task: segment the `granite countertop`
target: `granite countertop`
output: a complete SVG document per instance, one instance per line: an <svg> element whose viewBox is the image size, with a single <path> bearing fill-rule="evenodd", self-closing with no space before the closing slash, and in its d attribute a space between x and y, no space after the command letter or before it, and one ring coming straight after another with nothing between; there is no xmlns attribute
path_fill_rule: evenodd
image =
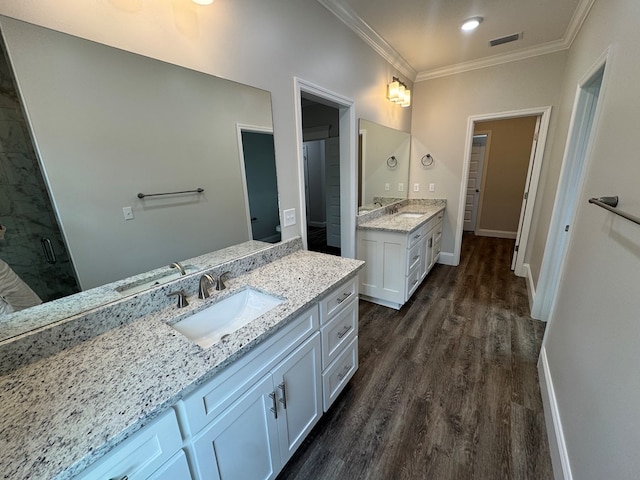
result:
<svg viewBox="0 0 640 480"><path fill-rule="evenodd" d="M371 218L365 218L357 226L357 230L372 230L403 233L410 233L426 223L439 213L444 211L446 206L446 201L409 201L404 204L400 204L395 208L387 208L382 213ZM423 215L416 217L408 217L401 215L404 213L420 213Z"/></svg>
<svg viewBox="0 0 640 480"><path fill-rule="evenodd" d="M31 363L0 377L0 470L5 479L61 479L70 478L210 378L218 371L274 333L337 285L356 275L364 262L300 250L237 277L229 279L226 291L213 293L209 300L200 300L190 291L188 308L179 310L173 305L155 313L147 315L43 359ZM281 304L231 335L227 340L203 350L166 323L199 310L248 286L285 299Z"/></svg>

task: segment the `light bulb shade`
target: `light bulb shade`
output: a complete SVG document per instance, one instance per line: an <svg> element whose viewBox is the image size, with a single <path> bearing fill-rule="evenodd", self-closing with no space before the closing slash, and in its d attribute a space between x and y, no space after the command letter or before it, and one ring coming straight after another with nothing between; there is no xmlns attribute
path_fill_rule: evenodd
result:
<svg viewBox="0 0 640 480"><path fill-rule="evenodd" d="M404 85L400 84L400 85L398 89L398 95L395 101L395 103L401 104L404 102L405 94L406 89Z"/></svg>
<svg viewBox="0 0 640 480"><path fill-rule="evenodd" d="M395 80L393 81L387 85L387 97L390 101L395 102L396 102L399 96L399 91L400 83Z"/></svg>
<svg viewBox="0 0 640 480"><path fill-rule="evenodd" d="M483 20L483 17L477 16L479 17L473 17L466 20L464 22L460 28L464 31L471 31L477 28Z"/></svg>
<svg viewBox="0 0 640 480"><path fill-rule="evenodd" d="M404 94L404 98L402 103L399 104L403 107L409 107L411 104L411 92L409 89L405 89Z"/></svg>

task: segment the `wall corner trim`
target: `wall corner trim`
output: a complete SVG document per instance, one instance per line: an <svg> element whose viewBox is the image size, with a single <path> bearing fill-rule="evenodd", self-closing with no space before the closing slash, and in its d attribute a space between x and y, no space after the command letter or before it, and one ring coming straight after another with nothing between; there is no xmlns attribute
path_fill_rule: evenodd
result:
<svg viewBox="0 0 640 480"><path fill-rule="evenodd" d="M540 354L538 364L538 370L541 394L543 403L545 420L549 445L549 449L552 462L555 480L573 480L566 444L561 422L559 409L556 398L548 362L544 342Z"/></svg>

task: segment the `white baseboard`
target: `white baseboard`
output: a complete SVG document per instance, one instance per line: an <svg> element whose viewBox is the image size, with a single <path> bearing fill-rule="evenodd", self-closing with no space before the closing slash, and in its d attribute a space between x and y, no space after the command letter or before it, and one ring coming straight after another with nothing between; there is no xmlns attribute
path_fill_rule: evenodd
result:
<svg viewBox="0 0 640 480"><path fill-rule="evenodd" d="M544 411L547 434L554 475L555 480L571 480L573 479L561 422L560 415L547 358L545 346L542 346L538 363L538 368L539 380Z"/></svg>
<svg viewBox="0 0 640 480"><path fill-rule="evenodd" d="M531 311L535 297L535 285L533 280L531 271L530 264L527 263L523 264L524 276L526 281L530 311Z"/></svg>
<svg viewBox="0 0 640 480"><path fill-rule="evenodd" d="M499 238L515 239L517 235L517 232L501 231L496 230L478 229L475 235L481 236L485 236Z"/></svg>
<svg viewBox="0 0 640 480"><path fill-rule="evenodd" d="M439 257L437 263L451 266L455 266L459 265L455 262L455 258L453 253L445 252L440 252Z"/></svg>

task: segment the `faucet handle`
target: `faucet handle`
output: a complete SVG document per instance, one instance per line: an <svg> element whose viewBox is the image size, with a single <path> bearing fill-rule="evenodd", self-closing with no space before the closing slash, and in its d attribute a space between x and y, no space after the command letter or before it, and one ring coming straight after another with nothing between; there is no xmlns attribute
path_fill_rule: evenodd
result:
<svg viewBox="0 0 640 480"><path fill-rule="evenodd" d="M226 271L219 275L215 284L216 286L216 290L219 291L226 289L226 285L223 278L226 275L228 275L232 272Z"/></svg>
<svg viewBox="0 0 640 480"><path fill-rule="evenodd" d="M177 307L179 308L183 308L189 305L186 294L183 290L178 291L172 292L167 294L168 297L175 296L179 297L178 298L178 302Z"/></svg>

